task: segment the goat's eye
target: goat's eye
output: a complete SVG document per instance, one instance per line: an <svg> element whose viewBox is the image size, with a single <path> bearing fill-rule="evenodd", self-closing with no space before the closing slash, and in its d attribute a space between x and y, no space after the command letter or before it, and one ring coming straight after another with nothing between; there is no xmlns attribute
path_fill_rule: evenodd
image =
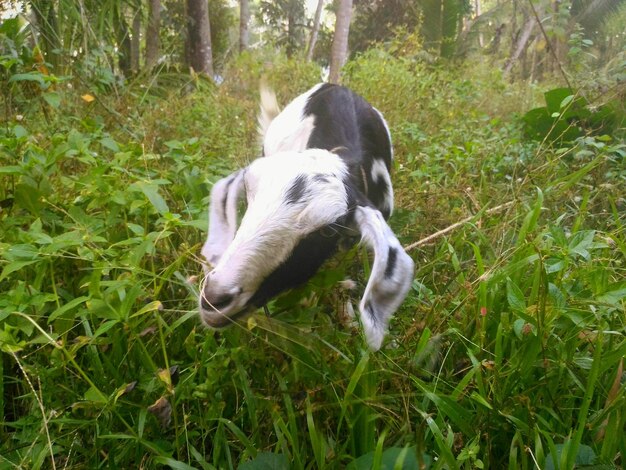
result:
<svg viewBox="0 0 626 470"><path fill-rule="evenodd" d="M320 235L326 238L329 238L335 235L337 231L336 230L332 225L328 225L330 226L325 226L320 229Z"/></svg>

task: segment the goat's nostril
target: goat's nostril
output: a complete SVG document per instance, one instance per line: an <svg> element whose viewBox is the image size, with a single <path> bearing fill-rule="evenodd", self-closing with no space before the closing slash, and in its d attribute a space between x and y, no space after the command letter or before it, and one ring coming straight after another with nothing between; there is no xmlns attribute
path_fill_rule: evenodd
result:
<svg viewBox="0 0 626 470"><path fill-rule="evenodd" d="M220 296L213 299L209 299L204 295L202 295L200 301L201 307L205 310L220 310L224 308L230 304L235 296L229 294L225 294Z"/></svg>
<svg viewBox="0 0 626 470"><path fill-rule="evenodd" d="M207 301L203 295L202 294L200 301L201 306L203 310L212 310L212 308L211 304Z"/></svg>

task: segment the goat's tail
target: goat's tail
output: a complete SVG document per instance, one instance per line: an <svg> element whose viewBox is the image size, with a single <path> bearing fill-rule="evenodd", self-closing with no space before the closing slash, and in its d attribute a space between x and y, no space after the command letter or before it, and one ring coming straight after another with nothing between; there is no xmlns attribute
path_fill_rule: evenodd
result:
<svg viewBox="0 0 626 470"><path fill-rule="evenodd" d="M268 129L272 121L280 112L280 108L274 91L271 89L263 79L260 86L260 112L258 116L258 130L261 143L263 142Z"/></svg>

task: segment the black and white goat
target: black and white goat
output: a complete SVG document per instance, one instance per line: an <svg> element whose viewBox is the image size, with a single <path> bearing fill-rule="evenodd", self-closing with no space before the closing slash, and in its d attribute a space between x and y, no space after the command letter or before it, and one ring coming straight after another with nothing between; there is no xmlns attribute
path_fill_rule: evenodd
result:
<svg viewBox="0 0 626 470"><path fill-rule="evenodd" d="M264 157L255 160L247 167L217 182L212 189L208 237L201 252L208 262L199 298L200 316L205 324L214 328L225 327L244 315L253 311L281 292L300 285L312 277L322 264L335 253L341 240L350 239L354 244L359 236L375 258L360 306L360 316L369 346L373 351L380 348L391 316L403 301L412 282L413 264L386 222L393 209L393 193L390 177L392 146L388 127L381 113L359 96L344 87L320 83L295 99L277 117L272 111L272 99L262 96L261 128L264 135ZM237 202L245 195L248 208L237 228Z"/></svg>

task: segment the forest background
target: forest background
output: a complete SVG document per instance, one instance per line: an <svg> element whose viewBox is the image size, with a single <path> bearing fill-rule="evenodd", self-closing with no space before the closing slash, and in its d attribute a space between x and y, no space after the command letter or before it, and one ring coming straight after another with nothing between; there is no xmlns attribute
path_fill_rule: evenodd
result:
<svg viewBox="0 0 626 470"><path fill-rule="evenodd" d="M5 0L0 3L0 385L0 468L142 468L207 469L368 468L619 469L626 456L626 356L625 200L626 3L622 0L339 0L335 2L188 0ZM206 234L209 193L214 182L260 155L256 123L259 82L266 79L283 105L327 76L359 92L386 115L394 139L396 209L390 223L417 265L412 290L392 323L386 344L378 353L367 352L358 323L350 315L356 295L337 286L349 276L362 288L367 275L367 254L356 247L326 266L310 283L271 302L267 310L221 332L209 331L199 324L196 308L199 249Z"/></svg>

